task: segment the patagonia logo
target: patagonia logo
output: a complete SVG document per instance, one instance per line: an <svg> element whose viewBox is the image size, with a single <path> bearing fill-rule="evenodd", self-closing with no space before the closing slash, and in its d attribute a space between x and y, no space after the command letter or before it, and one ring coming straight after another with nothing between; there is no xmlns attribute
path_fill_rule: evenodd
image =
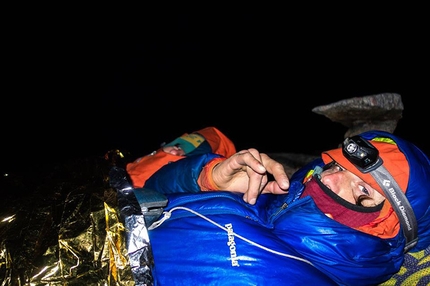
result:
<svg viewBox="0 0 430 286"><path fill-rule="evenodd" d="M225 226L227 229L228 240L227 245L229 246L229 250L231 259L231 265L235 267L239 267L239 260L237 255L235 239L233 228L231 223L225 225Z"/></svg>

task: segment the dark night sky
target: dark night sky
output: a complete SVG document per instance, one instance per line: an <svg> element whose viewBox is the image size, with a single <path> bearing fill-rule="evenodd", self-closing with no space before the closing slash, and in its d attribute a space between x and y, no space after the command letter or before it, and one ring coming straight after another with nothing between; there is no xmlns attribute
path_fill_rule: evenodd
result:
<svg viewBox="0 0 430 286"><path fill-rule="evenodd" d="M429 144L425 139L428 109L425 104L429 89L427 25L418 17L408 20L395 14L372 15L350 19L350 15L337 19L330 17L308 18L298 22L291 19L291 13L264 14L257 9L252 12L194 14L177 12L173 13L120 15L110 13L102 16L54 13L48 17L41 15L16 19L6 33L3 44L6 48L2 115L3 167L18 166L27 159L36 162L69 159L79 155L101 155L113 148L127 149L138 157L157 148L160 143L171 140L185 132L190 132L210 125L217 126L236 143L238 148L256 147L265 152L296 152L314 154L337 145L342 139L346 128L312 112L311 108L348 98L390 92L401 93L405 109L396 133L412 141L425 150L430 150Z"/></svg>

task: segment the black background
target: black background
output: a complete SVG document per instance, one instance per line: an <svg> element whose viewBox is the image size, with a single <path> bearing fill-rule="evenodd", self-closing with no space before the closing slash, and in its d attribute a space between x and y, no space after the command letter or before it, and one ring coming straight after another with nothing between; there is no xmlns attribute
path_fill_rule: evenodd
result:
<svg viewBox="0 0 430 286"><path fill-rule="evenodd" d="M363 9L363 13L321 13L317 7L313 12L306 10L253 9L236 11L207 9L198 12L190 12L155 9L96 9L56 7L45 10L41 6L35 11L29 8L9 11L12 19L5 25L2 106L1 112L3 153L2 168L8 170L90 155L103 156L106 151L115 148L126 149L137 157L156 149L161 143L210 125L216 126L235 142L238 149L254 147L264 152L293 152L314 154L338 145L347 128L311 111L315 107L348 98L388 92L401 94L405 109L395 133L412 141L427 152L430 148L426 139L429 63L426 19L418 15L382 10Z"/></svg>

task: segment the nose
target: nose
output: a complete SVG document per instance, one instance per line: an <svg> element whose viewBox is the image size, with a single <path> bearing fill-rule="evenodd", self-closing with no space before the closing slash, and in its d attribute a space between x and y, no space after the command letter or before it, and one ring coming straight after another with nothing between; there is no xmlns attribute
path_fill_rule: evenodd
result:
<svg viewBox="0 0 430 286"><path fill-rule="evenodd" d="M351 185L345 173L337 170L336 171L324 173L324 171L321 175L321 181L329 190L333 192L340 197L350 203L355 204L355 198L354 198Z"/></svg>
<svg viewBox="0 0 430 286"><path fill-rule="evenodd" d="M326 186L332 191L336 193L337 193L337 181L338 183L340 179L336 174L335 176L336 172L334 173L330 173L322 174L320 179L322 183Z"/></svg>

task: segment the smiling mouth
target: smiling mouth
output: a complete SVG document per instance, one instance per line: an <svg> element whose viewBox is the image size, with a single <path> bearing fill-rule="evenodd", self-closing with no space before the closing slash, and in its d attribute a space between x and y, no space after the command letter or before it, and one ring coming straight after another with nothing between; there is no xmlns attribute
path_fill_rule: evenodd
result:
<svg viewBox="0 0 430 286"><path fill-rule="evenodd" d="M370 197L366 195L360 195L357 199L356 204L357 206L368 207L374 207L377 205L374 203L367 205L363 205L363 201L371 199L370 198Z"/></svg>

